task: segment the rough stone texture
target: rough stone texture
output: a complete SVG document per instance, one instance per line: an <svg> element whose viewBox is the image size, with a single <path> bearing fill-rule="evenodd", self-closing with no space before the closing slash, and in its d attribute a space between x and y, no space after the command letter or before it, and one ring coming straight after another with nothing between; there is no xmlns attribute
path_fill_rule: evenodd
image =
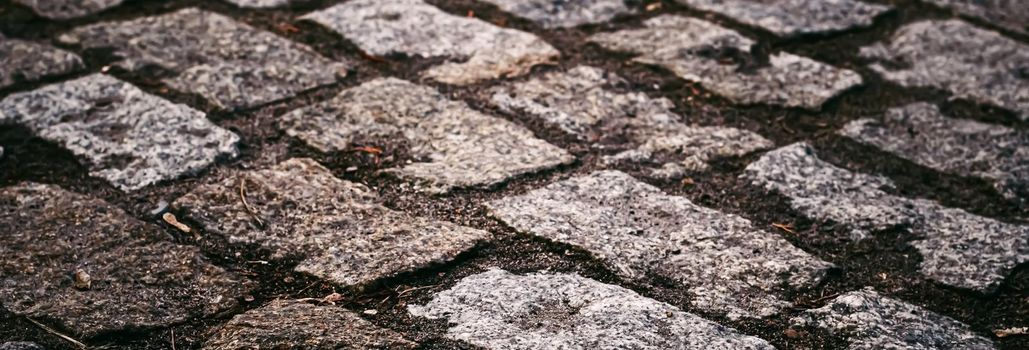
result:
<svg viewBox="0 0 1029 350"><path fill-rule="evenodd" d="M19 82L29 82L38 80L42 78L70 73L83 67L82 60L75 54L44 44L14 39L7 39L0 33L0 89L8 87Z"/></svg>
<svg viewBox="0 0 1029 350"><path fill-rule="evenodd" d="M247 287L241 279L206 261L196 247L177 245L160 227L137 220L113 205L50 185L23 183L0 189L0 227L5 227L0 236L0 271L4 277L0 283L0 304L15 314L57 322L77 335L86 338L106 332L165 326L185 321L191 318L210 315L233 306ZM88 289L76 288L73 277L79 269L92 280Z"/></svg>
<svg viewBox="0 0 1029 350"><path fill-rule="evenodd" d="M948 91L956 97L994 105L1012 110L1024 119L1029 119L1029 82L1027 68L1029 64L1029 46L991 31L978 28L959 20L933 20L912 23L900 28L889 43L878 43L861 49L860 55L874 60L870 67L886 79L908 87L931 87Z"/></svg>
<svg viewBox="0 0 1029 350"><path fill-rule="evenodd" d="M1012 31L1024 34L1029 35L1029 6L1022 0L926 0L927 2L935 4L942 7L950 8L959 13L969 16L978 18L988 23L1002 27Z"/></svg>
<svg viewBox="0 0 1029 350"><path fill-rule="evenodd" d="M904 227L922 238L910 242L921 254L920 272L929 278L953 286L983 291L992 291L1016 265L1029 259L1029 226L1006 223L972 214L959 209L947 208L929 200L904 198L887 193L883 188L892 188L894 184L886 178L853 172L837 167L818 158L811 147L804 143L798 143L772 151L748 166L742 176L769 190L774 190L789 198L794 208L815 219L828 220L848 225L858 238L869 232L894 227Z"/></svg>
<svg viewBox="0 0 1029 350"><path fill-rule="evenodd" d="M991 341L972 332L967 325L950 318L898 300L882 296L870 288L863 290L850 292L839 296L823 307L806 311L791 321L796 325L812 326L825 329L832 333L847 337L850 350L868 349L995 349L994 345Z"/></svg>
<svg viewBox="0 0 1029 350"><path fill-rule="evenodd" d="M855 140L874 146L927 167L954 174L979 177L993 182L1000 193L1010 198L1021 198L1029 200L1029 134L1011 128L968 120L948 118L943 115L935 105L924 103L917 103L903 107L891 109L880 119L867 118L854 121L845 126L839 133Z"/></svg>
<svg viewBox="0 0 1029 350"><path fill-rule="evenodd" d="M301 17L314 21L339 33L369 54L379 56L402 54L411 56L448 58L448 62L429 68L421 76L447 84L464 85L495 78L521 75L527 73L532 66L552 62L561 54L544 41L531 34L513 29L502 28L478 19L451 15L420 0L353 0Z"/></svg>
<svg viewBox="0 0 1029 350"><path fill-rule="evenodd" d="M853 71L838 68L803 57L784 52L771 54L766 60L751 53L751 46L756 42L734 31L703 20L672 15L662 15L644 21L645 28L593 35L589 40L610 50L631 52L639 55L633 60L640 63L660 66L668 69L682 78L700 83L706 88L737 103L750 104L760 103L812 109L819 109L824 102L843 91L862 83L861 77Z"/></svg>
<svg viewBox="0 0 1029 350"><path fill-rule="evenodd" d="M45 348L40 345L36 343L24 341L12 341L8 342L0 343L0 350L45 350Z"/></svg>
<svg viewBox="0 0 1029 350"><path fill-rule="evenodd" d="M769 316L792 304L782 296L794 290L802 290L820 283L832 265L818 259L795 247L777 235L756 228L746 219L699 206L682 197L666 195L658 189L617 171L603 171L556 183L520 196L506 198L487 204L491 214L518 230L553 240L582 247L611 265L624 276L637 279L647 273L655 273L683 283L693 297L692 303L697 307L712 312L724 313L730 318Z"/></svg>
<svg viewBox="0 0 1029 350"><path fill-rule="evenodd" d="M327 169L310 159L291 159L269 169L241 172L218 183L203 185L174 202L173 206L184 211L188 217L201 225L207 232L224 236L232 243L255 245L270 251L272 260L299 255L302 259L296 270L344 285L362 285L377 279L448 261L490 235L486 232L444 222L415 217L388 209L380 204L374 192L362 185L338 179ZM241 200L241 190L246 201Z"/></svg>
<svg viewBox="0 0 1029 350"><path fill-rule="evenodd" d="M121 22L106 22L78 28L59 37L62 42L90 48L114 48L117 55L124 58L116 64L128 70L141 70L148 66L156 66L172 72L171 76L163 79L164 83L176 90L198 94L220 108L249 108L292 96L304 90L335 83L337 78L346 74L346 65L332 61L319 55L308 47L235 21L223 15L193 8L188 8L173 13Z"/></svg>
<svg viewBox="0 0 1029 350"><path fill-rule="evenodd" d="M220 157L235 157L239 137L234 134L211 123L203 113L181 104L175 104L147 93L130 84L102 74L95 74L74 80L48 86L32 91L10 95L0 101L0 123L18 123L26 125L42 138L58 143L75 154L87 160L91 175L105 179L124 191L136 190L157 182L197 172L211 164Z"/></svg>
<svg viewBox="0 0 1029 350"><path fill-rule="evenodd" d="M35 12L41 16L53 19L63 20L92 15L121 4L125 0L13 0L29 7Z"/></svg>
<svg viewBox="0 0 1029 350"><path fill-rule="evenodd" d="M447 336L489 349L774 349L771 345L759 338L740 334L733 329L708 321L670 305L647 298L625 288L602 283L574 274L538 273L520 276L497 268L464 278L451 289L438 294L424 306L412 305L408 307L411 314L432 319L446 319L450 325Z"/></svg>
<svg viewBox="0 0 1029 350"><path fill-rule="evenodd" d="M260 308L236 316L222 327L202 347L210 350L263 349L412 349L418 345L405 339L400 334L374 325L350 311L337 306L315 305L296 300L276 300Z"/></svg>
<svg viewBox="0 0 1029 350"><path fill-rule="evenodd" d="M462 102L450 100L434 89L393 78L380 78L343 91L330 101L296 110L280 117L280 125L289 135L297 137L322 152L344 151L350 149L358 139L405 140L410 146L410 154L417 161L385 171L426 183L424 190L436 193L446 192L454 188L493 185L515 176L545 169L571 162L574 158L565 151L533 136L531 132L508 121L483 114L472 109Z"/></svg>
<svg viewBox="0 0 1029 350"><path fill-rule="evenodd" d="M777 35L787 37L808 34L841 31L856 27L863 27L871 25L876 17L890 9L890 7L853 0L778 0L774 1L764 0L677 0L678 2L700 10L715 12L726 16L745 24L765 29Z"/></svg>
<svg viewBox="0 0 1029 350"><path fill-rule="evenodd" d="M291 0L225 0L239 7L244 8L270 8L283 6L291 3Z"/></svg>
<svg viewBox="0 0 1029 350"><path fill-rule="evenodd" d="M546 28L568 28L586 24L593 24L606 22L619 15L630 14L636 12L626 4L634 2L633 0L562 0L558 1L550 0L484 0L484 2L494 4L502 10L535 22Z"/></svg>

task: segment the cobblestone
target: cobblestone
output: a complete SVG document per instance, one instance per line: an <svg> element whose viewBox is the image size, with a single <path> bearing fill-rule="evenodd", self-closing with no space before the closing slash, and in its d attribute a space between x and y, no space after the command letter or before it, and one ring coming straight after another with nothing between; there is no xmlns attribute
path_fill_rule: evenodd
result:
<svg viewBox="0 0 1029 350"><path fill-rule="evenodd" d="M170 102L149 94L130 84L102 74L94 74L81 78L48 86L29 92L13 94L0 101L0 122L13 122L25 125L43 138L57 143L87 160L91 175L105 179L120 189L127 191L137 190L160 181L173 179L200 171L221 157L233 157L237 154L236 145L240 137L207 121L204 114L187 106Z"/></svg>
<svg viewBox="0 0 1029 350"><path fill-rule="evenodd" d="M79 336L90 337L106 332L166 326L200 316L207 316L234 306L247 288L242 279L206 261L196 247L177 245L158 227L137 220L108 203L50 185L24 183L0 189L0 225L8 228L0 237L0 271L5 276L0 288L0 300L5 308L18 315L55 321Z"/></svg>
<svg viewBox="0 0 1029 350"><path fill-rule="evenodd" d="M747 167L743 177L767 189L776 191L789 198L793 207L815 219L838 222L849 226L858 238L869 232L895 227L904 227L922 237L910 242L924 258L919 265L920 272L929 278L948 285L982 291L989 291L996 287L1016 265L1029 259L1029 226L1006 223L969 213L963 210L943 207L929 200L898 197L883 190L894 187L891 181L882 177L852 172L835 166L819 159L808 144L798 143L770 152Z"/></svg>
<svg viewBox="0 0 1029 350"><path fill-rule="evenodd" d="M568 28L586 24L594 24L606 22L620 15L635 13L634 9L626 5L634 0L582 0L564 1L542 0L483 0L498 7L502 10L535 22L546 28Z"/></svg>
<svg viewBox="0 0 1029 350"><path fill-rule="evenodd" d="M408 306L411 314L432 319L446 319L451 325L446 335L489 349L628 349L774 349L771 345L759 338L743 335L731 328L716 324L667 304L641 296L633 291L599 282L573 274L535 273L521 276L497 268L464 278L454 287L438 294L424 306L414 305Z"/></svg>
<svg viewBox="0 0 1029 350"><path fill-rule="evenodd" d="M62 20L66 20L98 13L121 4L125 0L13 0L28 7L41 16L53 19Z"/></svg>
<svg viewBox="0 0 1029 350"><path fill-rule="evenodd" d="M219 14L189 7L169 14L120 22L106 22L78 28L60 36L60 42L91 48L114 48L117 55L124 58L116 64L130 71L138 71L152 65L173 72L162 81L173 89L200 95L220 108L233 109L250 108L292 96L305 90L335 83L337 78L345 75L347 65L335 62L321 56L308 47L246 25Z"/></svg>
<svg viewBox="0 0 1029 350"><path fill-rule="evenodd" d="M11 86L18 82L29 82L36 81L42 78L67 74L82 68L83 64L81 59L75 54L44 44L28 41L6 38L0 33L0 89Z"/></svg>
<svg viewBox="0 0 1029 350"><path fill-rule="evenodd" d="M731 318L769 316L792 304L783 296L794 290L802 290L819 284L832 266L794 247L778 236L755 228L748 220L699 206L682 197L670 196L623 173L610 170L559 182L520 196L507 198L489 203L490 213L516 229L549 239L582 247L613 266L623 275L637 279L648 273L655 273L683 283L693 298L694 306L712 312L724 313Z"/></svg>
<svg viewBox="0 0 1029 350"><path fill-rule="evenodd" d="M449 223L422 218L391 210L381 205L376 195L365 186L335 178L329 170L310 159L291 159L269 169L253 171L242 171L220 182L200 186L188 194L174 201L173 207L182 210L208 232L226 237L230 243L255 245L270 252L272 259L281 259L299 255L303 259L294 269L344 285L366 285L374 280L448 261L488 237L489 233Z"/></svg>
<svg viewBox="0 0 1029 350"><path fill-rule="evenodd" d="M0 343L0 350L46 350L43 346L33 342L19 341L11 341L9 342Z"/></svg>
<svg viewBox="0 0 1029 350"><path fill-rule="evenodd" d="M882 118L867 118L854 121L845 126L839 133L858 141L869 144L922 165L944 172L967 176L975 176L994 182L999 192L1010 198L1029 198L1029 135L1011 128L968 120L945 117L934 104L917 103L888 110Z"/></svg>
<svg viewBox="0 0 1029 350"><path fill-rule="evenodd" d="M842 294L823 307L806 311L791 321L798 325L813 326L846 336L849 340L849 349L995 349L994 344L989 340L972 332L967 325L950 318L898 300L882 296L870 289Z"/></svg>
<svg viewBox="0 0 1029 350"><path fill-rule="evenodd" d="M860 85L863 79L853 71L838 68L803 57L784 52L771 54L767 62L750 51L754 41L734 31L703 20L671 15L663 15L646 20L644 28L623 30L618 32L596 34L588 39L610 50L631 52L639 55L633 60L640 63L664 67L684 79L698 82L708 89L737 103L748 104L767 104L810 109L819 109L824 102L845 90Z"/></svg>
<svg viewBox="0 0 1029 350"><path fill-rule="evenodd" d="M999 26L1012 31L1024 34L1029 35L1029 7L1025 6L1025 3L1015 0L927 0L927 2L943 7L949 8L959 13L969 16L978 18L991 24Z"/></svg>
<svg viewBox="0 0 1029 350"><path fill-rule="evenodd" d="M878 43L861 49L860 55L875 61L869 66L886 79L908 87L930 87L948 91L956 97L997 106L1014 111L1024 120L1029 119L1029 82L1026 78L1026 67L1029 62L1029 46L1003 36L995 32L978 28L959 20L931 20L909 24L899 29L888 43Z"/></svg>
<svg viewBox="0 0 1029 350"><path fill-rule="evenodd" d="M762 28L780 36L788 37L811 34L841 31L857 27L870 26L876 17L888 11L891 7L854 0L781 0L777 1L757 0L677 0L678 2L700 10L715 12L726 16L745 24Z"/></svg>
<svg viewBox="0 0 1029 350"><path fill-rule="evenodd" d="M337 32L371 55L381 56L399 54L429 58L434 57L447 58L447 62L432 67L423 72L421 76L447 84L464 85L495 78L517 76L527 73L532 66L553 62L561 54L546 42L529 33L507 28L502 28L478 19L451 15L421 0L353 0L302 17L314 21Z"/></svg>

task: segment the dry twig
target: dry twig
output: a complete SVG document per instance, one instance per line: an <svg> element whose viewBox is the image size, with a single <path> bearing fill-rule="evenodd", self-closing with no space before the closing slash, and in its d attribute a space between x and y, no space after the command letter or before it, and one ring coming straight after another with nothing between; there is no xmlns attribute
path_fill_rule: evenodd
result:
<svg viewBox="0 0 1029 350"><path fill-rule="evenodd" d="M71 337L61 333L33 319L29 317L24 317L29 321L42 329L47 332L57 336L79 347L84 349L89 348L85 344Z"/></svg>
<svg viewBox="0 0 1029 350"><path fill-rule="evenodd" d="M239 197L245 209L258 224L261 228L265 228L265 223L256 213L247 201L246 196L245 190L246 178L241 176L240 180L239 193Z"/></svg>

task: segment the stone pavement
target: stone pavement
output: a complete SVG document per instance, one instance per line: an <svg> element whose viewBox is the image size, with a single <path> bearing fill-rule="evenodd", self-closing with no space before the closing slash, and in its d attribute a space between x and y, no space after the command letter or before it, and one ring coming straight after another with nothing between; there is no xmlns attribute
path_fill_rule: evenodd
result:
<svg viewBox="0 0 1029 350"><path fill-rule="evenodd" d="M0 349L251 349L256 348L483 349L1029 349L1029 335L1017 334L1029 319L1029 7L1014 1L910 0L316 0L134 1L0 0Z"/></svg>

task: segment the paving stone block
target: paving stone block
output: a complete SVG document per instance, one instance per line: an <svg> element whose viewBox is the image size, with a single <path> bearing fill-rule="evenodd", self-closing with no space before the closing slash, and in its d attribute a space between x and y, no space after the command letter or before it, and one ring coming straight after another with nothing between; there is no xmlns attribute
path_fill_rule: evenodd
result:
<svg viewBox="0 0 1029 350"><path fill-rule="evenodd" d="M920 272L929 278L949 285L985 292L992 291L1016 265L1029 260L1029 226L1002 222L969 213L963 210L944 207L933 201L900 197L884 191L893 187L893 182L883 177L853 172L835 166L818 158L812 148L804 143L797 143L770 152L748 166L742 176L756 185L778 192L789 199L792 207L812 218L840 223L848 226L858 239L870 232L896 227L904 227L921 237L911 242L923 257L919 267Z"/></svg>
<svg viewBox="0 0 1029 350"><path fill-rule="evenodd" d="M92 15L121 4L125 0L14 0L15 2L20 3L30 8L38 15L52 19L61 20L65 20Z"/></svg>
<svg viewBox="0 0 1029 350"><path fill-rule="evenodd" d="M88 48L113 48L121 60L115 64L133 72L153 65L171 73L161 81L173 89L198 94L220 108L233 109L249 108L290 97L306 90L335 83L337 78L346 74L347 65L329 60L306 46L238 22L223 15L193 8L187 8L173 13L119 22L105 22L77 28L59 37L59 41Z"/></svg>
<svg viewBox="0 0 1029 350"><path fill-rule="evenodd" d="M606 22L620 15L630 14L636 11L628 5L636 2L632 0L578 0L564 1L542 0L483 0L498 7L504 11L537 23L545 28L569 28L587 24L593 24Z"/></svg>
<svg viewBox="0 0 1029 350"><path fill-rule="evenodd" d="M766 59L750 52L754 41L734 31L703 20L672 15L663 15L646 20L644 28L623 30L616 32L595 34L588 39L609 50L630 52L639 55L633 60L640 63L664 67L684 79L701 83L704 87L736 103L749 104L766 104L818 110L824 102L846 90L862 83L861 76L852 71L838 68L803 57L784 52L771 54Z"/></svg>
<svg viewBox="0 0 1029 350"><path fill-rule="evenodd" d="M873 60L870 67L886 79L906 87L927 87L940 89L950 92L955 97L992 105L1012 110L1024 120L1029 118L1029 46L1003 36L996 32L978 28L959 20L930 20L912 23L900 28L887 43L878 43L861 48L860 56Z"/></svg>
<svg viewBox="0 0 1029 350"><path fill-rule="evenodd" d="M518 230L556 241L581 247L611 265L623 276L636 279L650 272L685 284L694 306L707 311L726 314L730 319L766 317L792 305L786 296L791 292L817 286L832 266L793 246L778 235L755 228L747 219L696 205L684 197L666 195L658 189L617 171L602 171L556 183L523 195L506 198L488 203L490 214Z"/></svg>
<svg viewBox="0 0 1029 350"><path fill-rule="evenodd" d="M416 161L386 171L424 183L424 190L435 193L445 193L455 188L488 186L500 183L512 177L551 168L575 160L566 151L534 137L531 132L513 123L475 111L462 102L450 100L434 89L393 78L380 78L343 91L332 100L290 112L280 118L280 125L289 135L297 137L322 152L346 151L352 148L355 140L368 138L381 140L398 139L406 141L410 146L410 154Z"/></svg>
<svg viewBox="0 0 1029 350"><path fill-rule="evenodd" d="M258 246L270 252L273 260L299 256L302 260L294 269L344 285L363 285L378 279L448 261L489 237L490 233L449 223L412 216L383 207L374 192L362 185L338 179L327 169L312 160L304 158L285 161L269 169L240 172L219 182L200 186L188 194L174 201L173 206L185 212L189 218L200 224L206 232L226 237L230 243Z"/></svg>
<svg viewBox="0 0 1029 350"><path fill-rule="evenodd" d="M860 142L871 145L924 166L943 172L983 178L994 183L999 192L1008 197L1029 199L1029 134L1011 128L969 120L945 117L934 104L917 103L888 110L882 118L864 118L848 123L839 133Z"/></svg>
<svg viewBox="0 0 1029 350"><path fill-rule="evenodd" d="M203 349L219 350L256 349L412 349L418 345L405 339L400 334L374 325L352 312L337 306L315 305L296 300L274 300L267 305L236 316L222 327L203 345Z"/></svg>
<svg viewBox="0 0 1029 350"><path fill-rule="evenodd" d="M83 64L82 60L75 54L44 44L27 41L6 38L0 34L0 89L9 87L19 82L29 82L36 81L42 78L67 74L82 68Z"/></svg>
<svg viewBox="0 0 1029 350"><path fill-rule="evenodd" d="M534 273L526 275L516 275L500 269L491 270L464 278L449 290L441 292L425 305L408 305L412 315L436 319L446 319L449 323L448 337L491 349L774 349L765 340L739 333L735 330L682 311L674 306L644 297L628 289L603 283L574 274L550 273Z"/></svg>
<svg viewBox="0 0 1029 350"><path fill-rule="evenodd" d="M850 350L867 349L996 349L992 341L976 334L965 324L950 318L902 301L882 296L870 288L840 295L823 307L806 311L791 321L796 325L818 327L847 338Z"/></svg>
<svg viewBox="0 0 1029 350"><path fill-rule="evenodd" d="M513 29L499 27L479 19L452 15L420 0L353 0L307 15L301 18L314 21L342 35L368 54L378 56L401 54L410 56L447 58L447 62L432 67L423 72L421 76L447 84L464 85L491 79L526 74L533 65L552 63L561 54L546 42L532 34Z"/></svg>
<svg viewBox="0 0 1029 350"><path fill-rule="evenodd" d="M87 338L103 333L169 326L198 317L206 317L235 306L238 300L250 287L243 279L209 263L195 247L175 244L167 233L158 226L138 220L111 204L50 185L23 183L0 189L0 227L5 227L0 236L0 272L4 277L0 287L0 303L11 312L43 321L58 323L75 335Z"/></svg>
<svg viewBox="0 0 1029 350"><path fill-rule="evenodd" d="M790 37L807 34L834 32L860 27L870 26L876 17L890 10L888 6L867 3L855 0L778 0L774 1L762 0L676 0L680 3L700 10L718 13L745 24L765 29L779 36Z"/></svg>
<svg viewBox="0 0 1029 350"><path fill-rule="evenodd" d="M1029 6L1024 2L1020 0L927 0L927 2L943 7L952 9L961 14L978 18L988 23L1002 27L1009 30L1023 34L1029 35Z"/></svg>
<svg viewBox="0 0 1029 350"><path fill-rule="evenodd" d="M103 178L124 191L133 191L161 181L195 173L207 167L219 158L236 157L238 136L210 122L203 113L181 104L175 104L145 92L130 84L102 74L94 74L81 78L47 86L28 92L13 94L0 101L0 123L18 123L27 126L40 137L57 143L86 160L92 176Z"/></svg>

